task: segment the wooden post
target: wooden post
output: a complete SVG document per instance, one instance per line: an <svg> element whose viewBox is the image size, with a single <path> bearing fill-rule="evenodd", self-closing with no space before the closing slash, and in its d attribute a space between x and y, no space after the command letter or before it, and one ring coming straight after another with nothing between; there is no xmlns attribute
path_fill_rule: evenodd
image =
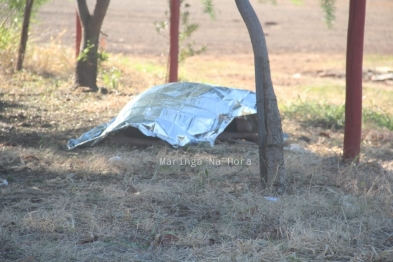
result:
<svg viewBox="0 0 393 262"><path fill-rule="evenodd" d="M76 35L75 50L76 58L78 58L80 51L81 42L82 32L82 28L80 19L79 14L77 9L76 11Z"/></svg>
<svg viewBox="0 0 393 262"><path fill-rule="evenodd" d="M179 28L180 6L180 0L171 0L170 3L170 51L169 55L170 59L169 66L169 82L177 82L178 80L178 66L179 44Z"/></svg>
<svg viewBox="0 0 393 262"><path fill-rule="evenodd" d="M33 4L33 0L26 0L26 4L25 7L23 24L22 28L21 37L18 55L16 67L16 70L19 71L23 68L23 62L25 54L28 37L28 32L30 17Z"/></svg>
<svg viewBox="0 0 393 262"><path fill-rule="evenodd" d="M349 21L348 27L347 44L346 69L346 93L345 116L345 125L344 140L343 157L344 159L358 162L359 160L361 137L362 111L362 70L363 56L364 34L365 20L366 4L366 0L350 0Z"/></svg>

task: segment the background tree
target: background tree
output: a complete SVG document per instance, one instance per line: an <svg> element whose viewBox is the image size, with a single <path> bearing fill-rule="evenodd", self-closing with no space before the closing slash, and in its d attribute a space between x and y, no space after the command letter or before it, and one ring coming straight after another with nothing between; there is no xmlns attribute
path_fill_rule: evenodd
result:
<svg viewBox="0 0 393 262"><path fill-rule="evenodd" d="M8 27L8 28L17 26L21 26L22 21L23 19L26 2L26 0L0 0L0 22L2 27L4 26ZM44 3L48 2L48 0L34 0L34 4L32 8L31 15L32 19L37 14L38 10Z"/></svg>
<svg viewBox="0 0 393 262"><path fill-rule="evenodd" d="M20 42L18 55L16 67L16 70L19 71L22 69L26 46L28 38L28 31L30 20L31 13L34 1L35 0L26 0L23 23L21 34L21 38Z"/></svg>
<svg viewBox="0 0 393 262"><path fill-rule="evenodd" d="M98 66L98 60L99 56L98 51L99 38L102 24L105 17L108 6L109 6L110 0L97 0L95 6L93 14L89 12L86 0L77 0L77 4L78 12L82 26L83 33L82 35L81 50L82 50L77 60L75 75L74 89L81 87L88 87L90 91L99 91L96 83Z"/></svg>
<svg viewBox="0 0 393 262"><path fill-rule="evenodd" d="M15 59L14 54L18 51L18 57L16 66L16 70L21 70L27 44L28 32L30 18L34 18L37 13L39 8L49 0L34 0L34 5L32 0L0 0L0 56L7 58L10 66L14 63ZM23 26L21 25L23 20ZM14 50L18 47L18 50Z"/></svg>

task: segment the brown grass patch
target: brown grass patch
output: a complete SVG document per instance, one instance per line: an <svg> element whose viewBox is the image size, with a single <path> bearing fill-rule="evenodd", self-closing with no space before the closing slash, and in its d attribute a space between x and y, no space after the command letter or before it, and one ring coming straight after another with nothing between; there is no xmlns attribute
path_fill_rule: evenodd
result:
<svg viewBox="0 0 393 262"><path fill-rule="evenodd" d="M360 164L342 163L341 158L342 130L328 130L311 126L306 128L295 121L288 119L283 120L284 129L290 136L292 146L284 152L290 187L285 194L278 196L268 190L262 190L259 183L257 146L238 144L199 145L177 149L161 146L143 148L114 146L105 141L95 146L69 151L65 148L66 141L95 126L111 119L133 95L163 80L162 67L155 60L132 58L127 66L119 55L111 65L120 68L122 72L121 84L108 95L71 92L70 70L59 65L57 69L44 61L39 75L29 70L13 75L1 75L3 86L0 93L0 178L8 180L9 186L0 186L0 261L12 261L32 259L38 261L267 261L389 261L393 254L392 188L393 168L392 164L393 146L391 140L382 141L382 137L390 138L390 131L385 136L365 135ZM215 74L223 79L227 79L219 69ZM279 197L276 202L265 197ZM233 85L238 86L242 83L233 80ZM240 68L239 73L249 69Z"/></svg>

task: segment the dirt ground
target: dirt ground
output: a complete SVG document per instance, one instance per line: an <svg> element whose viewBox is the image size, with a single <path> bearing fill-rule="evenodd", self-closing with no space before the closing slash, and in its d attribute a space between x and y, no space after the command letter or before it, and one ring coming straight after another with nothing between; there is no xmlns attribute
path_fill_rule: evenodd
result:
<svg viewBox="0 0 393 262"><path fill-rule="evenodd" d="M40 10L29 39L39 44L29 49L24 71L12 75L9 70L0 71L0 245L0 261L263 261L393 261L393 196L393 132L386 130L363 130L360 164L346 163L341 160L343 135L342 126L327 126L314 121L305 122L301 115L294 119L283 114L283 129L289 136L284 152L289 190L283 195L278 195L271 189L261 190L257 145L242 142L192 146L178 149L162 146L142 148L127 145L121 146L105 141L94 147L84 147L70 151L66 149L67 140L78 136L115 116L131 97L147 88L164 82L168 40L155 32L153 21L165 19L166 1L131 1L112 0L103 27L111 59L104 66L104 70L115 67L121 70L120 87L105 95L70 90L75 59L72 50L56 45L59 41L66 46L74 46L75 7L73 1L54 0ZM332 30L327 29L317 0L305 0L299 7L289 1L278 1L277 5L253 3L263 24L269 49L273 80L278 99L295 99L303 89L319 101L325 99L333 104L343 104L344 82L342 75L344 67L348 1L337 1L336 20ZM189 80L248 88L254 88L253 59L248 35L233 1L214 0L218 14L214 22L201 13L200 1L192 1L196 11L191 17L201 26L193 38L197 44L208 44L207 54L187 59L181 67L181 74ZM368 1L365 43L366 67L386 66L392 68L393 40L393 0L374 0ZM393 113L392 82L376 83L368 81L365 87L367 99L386 108L384 112ZM197 164L162 164L164 158L176 161L198 160ZM232 159L248 159L251 165L235 165ZM228 160L216 165L210 159Z"/></svg>
<svg viewBox="0 0 393 262"><path fill-rule="evenodd" d="M324 14L317 0L303 0L300 5L295 5L289 0L279 0L276 5L269 3L261 4L254 0L252 3L259 17L267 38L268 49L271 54L294 53L326 53L345 54L348 19L349 1L336 1L335 20L333 28L329 30L324 21ZM167 52L169 40L155 32L154 21L162 21L166 19L165 12L168 8L167 1L158 1L154 0L136 1L130 4L126 1L112 0L109 7L102 30L107 36L107 52L118 52L136 55L149 55L158 56ZM201 1L188 1L191 5L191 20L201 26L192 38L199 45L206 44L208 48L207 55L218 56L226 56L234 54L251 54L252 50L248 34L234 1L222 0L214 0L216 19L212 20L202 12ZM33 27L32 39L41 42L60 36L63 44L73 46L75 37L75 5L73 1L53 0L42 8L38 15L39 24ZM388 0L374 0L367 2L367 7L364 54L393 54L393 2ZM88 1L92 11L94 1Z"/></svg>

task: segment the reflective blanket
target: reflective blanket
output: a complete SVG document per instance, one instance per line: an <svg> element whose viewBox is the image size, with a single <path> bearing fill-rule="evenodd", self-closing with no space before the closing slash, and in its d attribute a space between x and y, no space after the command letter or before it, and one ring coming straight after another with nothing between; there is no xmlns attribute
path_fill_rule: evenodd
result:
<svg viewBox="0 0 393 262"><path fill-rule="evenodd" d="M251 91L199 83L181 82L176 82L153 87L150 89L134 97L119 113L116 117L109 122L98 126L75 139L70 139L67 144L68 149L72 149L81 145L88 143L94 144L104 138L109 134L118 130L129 127L134 127L140 130L144 135L152 137L157 137L169 143L174 147L183 146L203 142L208 142L213 146L216 138L228 125L235 117L256 113L256 94Z"/></svg>

